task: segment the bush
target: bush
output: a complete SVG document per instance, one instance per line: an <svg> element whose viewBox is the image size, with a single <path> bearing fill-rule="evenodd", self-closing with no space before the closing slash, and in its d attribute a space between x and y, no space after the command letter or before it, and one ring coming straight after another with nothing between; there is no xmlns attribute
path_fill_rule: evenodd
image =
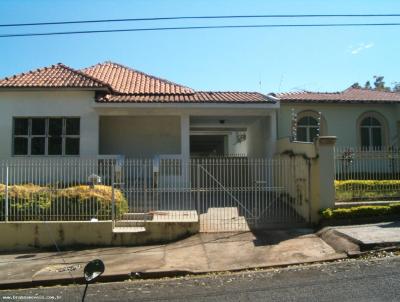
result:
<svg viewBox="0 0 400 302"><path fill-rule="evenodd" d="M31 184L17 185L8 187L9 197L9 216L10 220L90 220L91 218L104 219L111 219L112 207L111 208L112 192L112 187L99 185L92 189L88 186L76 186L58 189L54 189L49 187L43 187ZM124 213L128 210L128 203L120 190L115 189L115 205L116 215L120 215ZM4 216L5 189L5 185L0 184L0 216Z"/></svg>
<svg viewBox="0 0 400 302"><path fill-rule="evenodd" d="M379 199L384 200L400 198L400 180L339 180L335 181L336 199L339 201L348 201L364 199L365 200Z"/></svg>
<svg viewBox="0 0 400 302"><path fill-rule="evenodd" d="M326 219L338 219L347 218L345 219L364 217L371 217L400 214L400 204L388 204L390 205L364 206L358 206L346 208L333 208L335 209L329 208L325 209L320 212L321 216Z"/></svg>

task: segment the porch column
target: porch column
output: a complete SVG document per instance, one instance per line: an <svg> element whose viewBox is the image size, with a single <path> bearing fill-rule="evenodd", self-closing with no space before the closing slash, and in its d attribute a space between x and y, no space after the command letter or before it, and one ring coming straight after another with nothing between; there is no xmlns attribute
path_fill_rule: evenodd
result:
<svg viewBox="0 0 400 302"><path fill-rule="evenodd" d="M265 147L267 159L268 158L272 158L274 155L276 151L277 132L276 121L276 111L274 110L268 117L268 121L267 125L268 129L265 129L266 133L266 149Z"/></svg>
<svg viewBox="0 0 400 302"><path fill-rule="evenodd" d="M181 152L182 160L187 161L189 160L190 156L190 127L189 116L187 115L181 115Z"/></svg>
<svg viewBox="0 0 400 302"><path fill-rule="evenodd" d="M190 125L189 116L187 115L181 115L181 146L182 168L182 185L186 187L189 183L189 174L190 152Z"/></svg>

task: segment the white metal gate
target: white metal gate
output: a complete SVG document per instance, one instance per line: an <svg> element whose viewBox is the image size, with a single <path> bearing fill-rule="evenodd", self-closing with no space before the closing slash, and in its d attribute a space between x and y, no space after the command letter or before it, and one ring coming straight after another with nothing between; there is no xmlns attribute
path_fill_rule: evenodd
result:
<svg viewBox="0 0 400 302"><path fill-rule="evenodd" d="M200 231L206 232L244 231L255 228L283 226L309 222L309 164L307 160L289 159L253 159L237 158L198 158L185 162L179 159L168 159L155 161L151 159L125 159L119 172L115 176L117 185L129 201L129 213L124 216L129 218L136 217L151 219L155 214L169 220L180 221L196 217L200 220Z"/></svg>

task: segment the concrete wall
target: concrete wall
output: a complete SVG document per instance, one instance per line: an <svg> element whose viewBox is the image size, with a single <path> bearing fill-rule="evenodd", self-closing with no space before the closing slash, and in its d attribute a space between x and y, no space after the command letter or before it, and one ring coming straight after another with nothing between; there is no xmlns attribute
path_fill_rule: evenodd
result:
<svg viewBox="0 0 400 302"><path fill-rule="evenodd" d="M257 158L258 157L264 157L267 155L268 151L267 141L269 128L269 119L266 117L256 119L248 128L247 131L247 152L249 157Z"/></svg>
<svg viewBox="0 0 400 302"><path fill-rule="evenodd" d="M181 154L180 124L180 117L176 116L134 116L120 117L102 116L100 119L100 154L121 154L130 157L142 157L151 158L159 154Z"/></svg>
<svg viewBox="0 0 400 302"><path fill-rule="evenodd" d="M246 135L246 139L240 142L238 142L237 137L238 132L234 131L228 135L227 136L227 143L226 152L230 154L247 154L247 134ZM247 132L239 132L241 133L245 133Z"/></svg>
<svg viewBox="0 0 400 302"><path fill-rule="evenodd" d="M292 121L291 110L293 107L297 113L306 110L311 110L321 112L326 121L327 128L323 135L330 136L335 136L338 138L337 142L337 146L356 146L359 144L358 139L359 136L357 126L357 120L363 113L372 111L382 114L387 122L388 130L388 143L393 143L398 133L397 121L400 120L400 106L395 104L282 104L278 114L278 138L290 137L291 133L291 129L290 129Z"/></svg>
<svg viewBox="0 0 400 302"><path fill-rule="evenodd" d="M98 154L98 116L91 106L94 99L94 91L68 91L64 90L56 91L40 91L32 90L30 91L0 91L0 158L8 158L12 156L12 139L13 117L80 117L80 126L81 130L80 137L80 152L81 156L92 156Z"/></svg>
<svg viewBox="0 0 400 302"><path fill-rule="evenodd" d="M101 222L21 222L0 223L0 230L1 236L0 247L0 251L10 251L27 250L35 248L54 248L54 239L60 247L89 246L131 246L149 244L164 243L177 240L196 233L200 230L198 221L180 222L147 222L145 226L146 231L137 233L112 233L112 221L103 221Z"/></svg>
<svg viewBox="0 0 400 302"><path fill-rule="evenodd" d="M288 193L293 197L299 194L304 197L299 204L294 205L295 210L309 222L316 223L320 220L319 211L322 209L334 206L335 200L334 179L335 181L334 166L334 149L336 137L321 136L315 143L307 143L291 142L287 139L282 139L278 141L277 148L278 151L276 155L280 158L291 161L291 166L295 168L289 174L287 169L284 173L287 176L281 185L285 187Z"/></svg>

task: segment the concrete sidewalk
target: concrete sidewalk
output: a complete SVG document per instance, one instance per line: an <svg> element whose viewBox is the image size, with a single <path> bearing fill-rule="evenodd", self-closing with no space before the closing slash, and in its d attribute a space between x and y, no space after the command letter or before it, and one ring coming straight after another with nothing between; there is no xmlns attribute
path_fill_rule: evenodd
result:
<svg viewBox="0 0 400 302"><path fill-rule="evenodd" d="M337 252L309 229L298 229L281 231L266 231L255 234L250 232L232 233L198 234L181 241L165 245L138 247L118 247L88 249L76 251L54 252L31 252L23 254L6 254L0 255L0 288L28 286L64 282L71 283L73 278L82 278L84 265L89 261L98 258L104 261L106 269L102 279L107 280L126 279L132 276L165 276L183 273L204 273L220 271L237 270L295 264L309 262L325 261L345 258L346 254Z"/></svg>
<svg viewBox="0 0 400 302"><path fill-rule="evenodd" d="M341 226L327 227L318 232L319 236L332 246L339 252L344 252L350 255L358 254L364 251L367 251L382 247L389 247L400 246L400 221L393 221L391 222L387 222L370 224L356 225Z"/></svg>

